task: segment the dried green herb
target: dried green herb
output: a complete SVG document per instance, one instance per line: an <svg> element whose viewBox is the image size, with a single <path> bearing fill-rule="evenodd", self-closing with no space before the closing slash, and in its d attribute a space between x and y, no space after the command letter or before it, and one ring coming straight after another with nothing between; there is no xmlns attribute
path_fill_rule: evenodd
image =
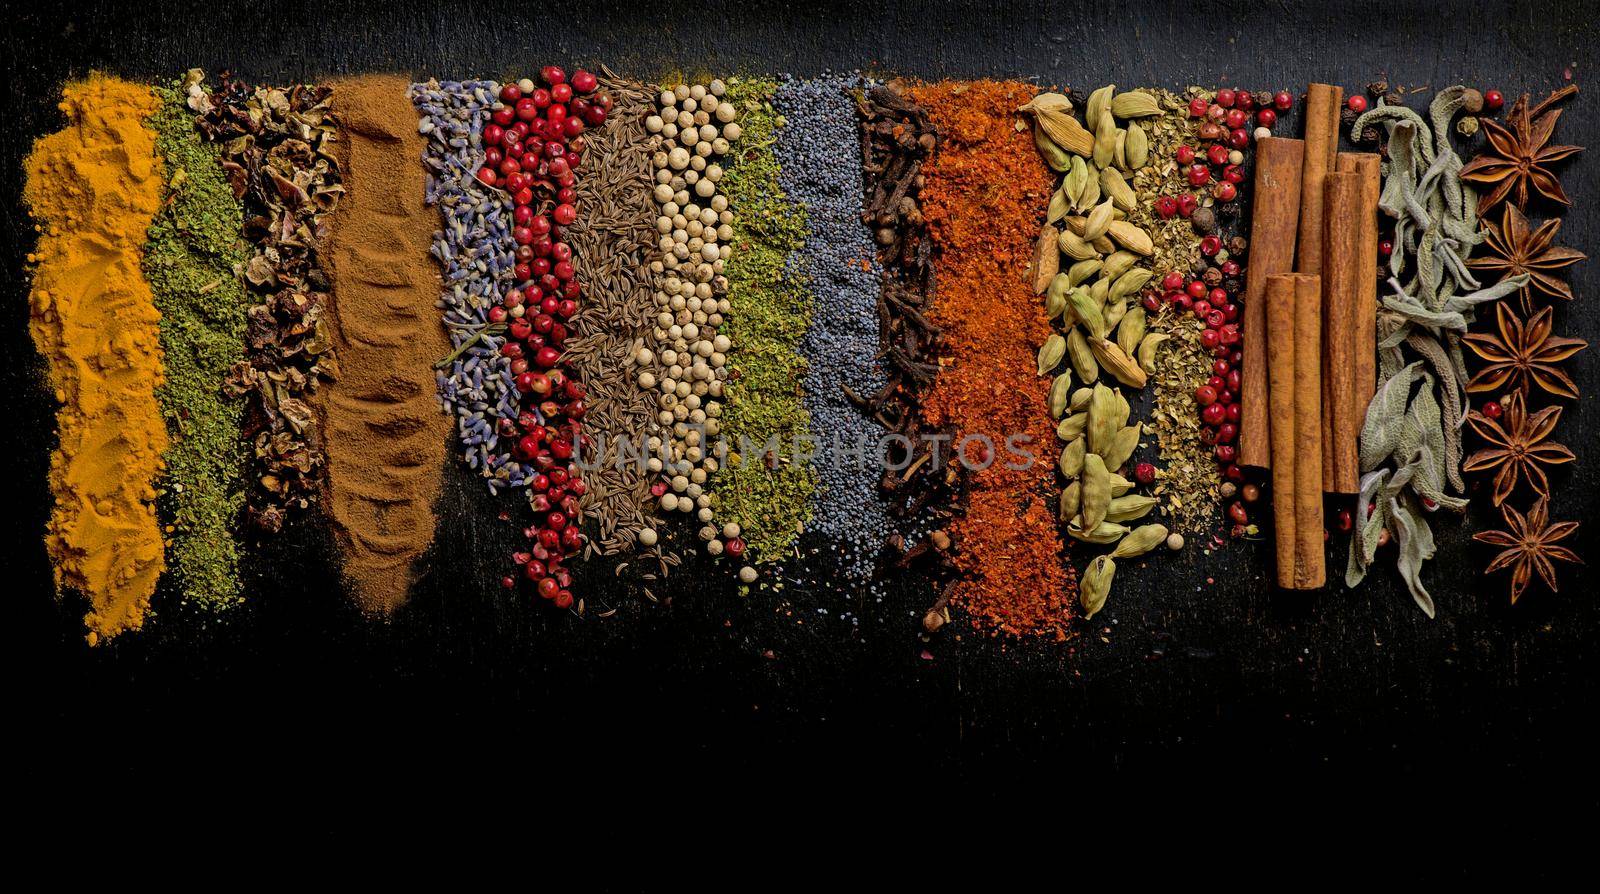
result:
<svg viewBox="0 0 1600 894"><path fill-rule="evenodd" d="M1362 520L1352 540L1345 581L1350 588L1360 584L1376 554L1381 533L1388 529L1399 547L1397 566L1416 603L1432 618L1435 606L1420 578L1421 568L1435 552L1424 503L1460 511L1467 501L1446 491L1464 491L1459 472L1461 461L1460 421L1464 416L1466 371L1460 344L1477 305L1500 298L1526 285L1527 275L1512 276L1483 289L1466 265L1467 256L1486 237L1478 228L1476 196L1461 178L1463 163L1450 144L1449 124L1467 101L1468 89L1457 85L1437 93L1430 106L1428 122L1407 107L1381 103L1358 118L1351 131L1354 137L1375 123L1387 129L1389 161L1380 199L1380 211L1395 220L1395 249L1390 257L1388 287L1378 317L1380 367L1377 392L1369 406L1361 436L1362 483L1355 516Z"/></svg>
<svg viewBox="0 0 1600 894"><path fill-rule="evenodd" d="M788 261L803 245L806 232L804 209L783 193L774 148L782 119L769 102L777 83L759 79L737 79L729 84L728 98L743 108L743 135L720 183L734 212L732 251L725 268L732 311L724 330L737 346L722 419L722 438L735 453L743 442L760 447L777 438L783 456L740 456L717 471L711 489L719 517L741 525L746 542L761 562L782 559L810 517L813 473L808 463L789 461L790 446L810 436L809 417L798 390L806 366L799 345L810 323L812 295L805 279Z"/></svg>
<svg viewBox="0 0 1600 894"><path fill-rule="evenodd" d="M243 211L225 176L217 147L202 141L185 102L187 82L179 81L156 90L162 104L148 121L165 164L166 200L150 226L141 264L158 310L165 379L156 394L170 436L158 505L168 538L168 567L182 601L210 610L229 608L242 600L238 545L233 532L244 502L242 475L246 457L241 436L242 406L224 395L219 383L243 356L246 300L238 274L248 254L241 233Z"/></svg>

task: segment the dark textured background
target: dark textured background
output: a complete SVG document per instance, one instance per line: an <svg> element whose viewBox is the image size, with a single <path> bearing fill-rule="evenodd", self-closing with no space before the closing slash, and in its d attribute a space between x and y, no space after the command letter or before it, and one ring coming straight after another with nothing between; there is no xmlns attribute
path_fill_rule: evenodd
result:
<svg viewBox="0 0 1600 894"><path fill-rule="evenodd" d="M6 278L0 308L4 552L18 655L31 659L17 680L33 740L93 768L207 762L265 773L424 765L467 746L484 766L545 766L555 754L576 761L579 778L657 765L668 754L740 778L830 768L845 782L874 767L909 783L994 785L1017 769L1040 781L1172 767L1265 779L1281 772L1375 771L1438 779L1565 767L1592 782L1584 728L1594 713L1600 614L1585 570L1567 570L1558 596L1535 587L1516 609L1506 605L1504 578L1480 579L1485 557L1464 536L1490 519L1476 506L1466 526L1440 515L1441 554L1426 572L1440 615L1426 620L1387 569L1357 593L1274 594L1266 582L1270 549L1241 544L1209 558L1195 548L1120 571L1111 606L1072 647L945 636L925 661L913 631L927 594L899 591L880 605L837 594L791 591L788 605L763 596L741 601L719 578L690 576L668 606L623 597L617 618L580 620L514 603L498 589L506 531L476 487L455 474L440 537L410 604L389 623L363 621L337 591L325 537L308 524L253 565L250 607L225 623L162 612L141 632L94 651L81 644L78 605L56 603L41 542L53 412L27 332L23 257L33 238L20 200L21 160L34 136L60 126L54 105L60 81L96 67L135 78L168 77L193 65L275 82L380 69L446 76L524 76L546 63L597 64L650 79L671 71L806 73L867 66L929 77L1015 76L1077 86L1210 84L1300 90L1312 79L1358 87L1382 75L1405 87L1459 83L1538 93L1587 76L1599 35L1587 3L1503 3L1450 15L1431 2L1142 4L1133 13L1103 4L1013 2L865 5L821 15L799 2L695 5L591 3L562 25L528 19L515 3L258 3L222 9L175 3L79 3L9 11L0 138L0 247ZM1556 514L1595 524L1597 406L1592 398L1568 411L1557 436L1579 452L1580 463L1557 476ZM1575 203L1561 238L1593 254L1600 243L1591 159L1580 159L1564 178ZM1557 312L1559 330L1600 342L1595 264L1572 274L1579 300ZM1593 145L1600 116L1586 93L1564 115L1558 141ZM1600 362L1592 349L1570 367L1586 395L1600 394ZM863 621L855 626L815 612L850 601Z"/></svg>

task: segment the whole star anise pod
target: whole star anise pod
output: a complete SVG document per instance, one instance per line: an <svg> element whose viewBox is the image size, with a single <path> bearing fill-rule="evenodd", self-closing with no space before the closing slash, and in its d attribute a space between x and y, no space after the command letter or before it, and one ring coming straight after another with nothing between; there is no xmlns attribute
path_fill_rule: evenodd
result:
<svg viewBox="0 0 1600 894"><path fill-rule="evenodd" d="M1498 469L1494 483L1493 505L1500 506L1522 478L1526 477L1530 487L1541 496L1548 496L1548 478L1543 466L1571 462L1576 458L1565 446L1547 439L1561 416L1561 407L1547 407L1530 416L1526 411L1524 395L1519 391L1513 391L1505 406L1504 425L1475 410L1468 415L1468 421L1475 431L1491 445L1467 457L1462 467L1463 471L1474 472Z"/></svg>
<svg viewBox="0 0 1600 894"><path fill-rule="evenodd" d="M1577 92L1576 86L1567 85L1530 110L1528 95L1524 94L1508 113L1511 128L1485 118L1482 123L1489 145L1459 172L1462 179L1486 188L1478 203L1478 215L1483 215L1501 201L1511 196L1519 208L1526 208L1531 189L1562 205L1571 205L1558 179L1545 167L1583 150L1581 146L1548 146L1561 111L1550 106Z"/></svg>
<svg viewBox="0 0 1600 894"><path fill-rule="evenodd" d="M1552 244L1563 222L1558 218L1551 219L1530 233L1526 216L1509 202L1504 206L1500 223L1485 221L1487 236L1484 245L1489 253L1466 261L1470 268L1492 272L1503 278L1526 273L1530 278L1530 282L1518 291L1525 314L1532 310L1531 297L1534 289L1550 296L1571 300L1573 296L1570 285L1553 274L1587 257L1581 251Z"/></svg>
<svg viewBox="0 0 1600 894"><path fill-rule="evenodd" d="M1498 333L1471 333L1462 339L1487 365L1473 376L1466 388L1471 393L1492 392L1509 387L1526 394L1532 382L1551 394L1575 399L1579 396L1577 386L1565 371L1554 365L1567 359L1588 345L1584 340L1551 335L1553 309L1547 306L1525 323L1510 307L1507 301L1497 303Z"/></svg>
<svg viewBox="0 0 1600 894"><path fill-rule="evenodd" d="M1506 548L1486 567L1486 574L1507 568L1512 568L1510 599L1514 605L1522 595L1535 569L1552 592L1558 591L1554 560L1583 564L1581 558L1571 550L1556 544L1574 534L1579 526L1577 522L1548 523L1548 497L1539 497L1525 517L1508 505L1500 507L1506 529L1480 532L1472 536L1475 541Z"/></svg>

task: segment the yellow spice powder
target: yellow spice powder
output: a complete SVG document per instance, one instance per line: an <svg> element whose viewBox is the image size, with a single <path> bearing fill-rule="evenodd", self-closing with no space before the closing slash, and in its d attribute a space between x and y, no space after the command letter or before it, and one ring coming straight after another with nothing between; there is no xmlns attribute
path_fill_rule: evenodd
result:
<svg viewBox="0 0 1600 894"><path fill-rule="evenodd" d="M168 439L154 392L163 379L157 311L139 264L143 241L162 198L161 166L154 133L144 124L159 102L150 88L97 74L63 89L67 128L37 140L26 162L27 179L24 196L40 232L31 298L33 340L47 361L58 402L59 447L52 456L50 482L55 502L46 537L58 587L80 591L91 603L85 620L91 644L141 626L157 581L164 568L162 536L153 503Z"/></svg>

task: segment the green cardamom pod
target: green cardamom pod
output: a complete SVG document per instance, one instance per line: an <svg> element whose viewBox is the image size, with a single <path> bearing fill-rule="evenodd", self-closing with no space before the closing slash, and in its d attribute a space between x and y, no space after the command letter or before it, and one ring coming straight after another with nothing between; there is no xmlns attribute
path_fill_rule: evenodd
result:
<svg viewBox="0 0 1600 894"><path fill-rule="evenodd" d="M1064 442L1070 442L1076 440L1085 434L1088 416L1085 412L1072 412L1062 418L1056 429L1057 438Z"/></svg>
<svg viewBox="0 0 1600 894"><path fill-rule="evenodd" d="M1059 334L1052 334L1041 347L1038 352L1037 360L1038 364L1038 375L1044 375L1058 366L1066 351L1066 340Z"/></svg>
<svg viewBox="0 0 1600 894"><path fill-rule="evenodd" d="M1092 243L1096 240L1105 236L1113 219L1114 204L1109 198L1098 205L1088 214L1082 236L1085 241Z"/></svg>
<svg viewBox="0 0 1600 894"><path fill-rule="evenodd" d="M1130 458L1137 447L1140 430L1139 425L1128 425L1119 430L1105 452L1101 455L1108 469L1120 470Z"/></svg>
<svg viewBox="0 0 1600 894"><path fill-rule="evenodd" d="M1081 472L1086 454L1084 439L1080 438L1071 442L1063 449L1058 462L1058 466L1063 476L1069 479L1077 478Z"/></svg>
<svg viewBox="0 0 1600 894"><path fill-rule="evenodd" d="M1099 377L1099 366L1081 329L1075 326L1067 334L1067 353L1069 362L1080 380L1086 383L1095 383Z"/></svg>
<svg viewBox="0 0 1600 894"><path fill-rule="evenodd" d="M1101 202L1101 191L1098 177L1090 173L1086 165L1083 187L1074 205L1074 209L1081 212L1087 212Z"/></svg>
<svg viewBox="0 0 1600 894"><path fill-rule="evenodd" d="M1156 497L1139 494L1127 494L1111 498L1106 511L1105 520L1120 523L1138 519L1149 513L1160 502Z"/></svg>
<svg viewBox="0 0 1600 894"><path fill-rule="evenodd" d="M1070 154L1051 140L1045 133L1042 127L1037 122L1032 129L1034 141L1042 156L1051 169L1058 172L1067 172L1070 168Z"/></svg>
<svg viewBox="0 0 1600 894"><path fill-rule="evenodd" d="M1108 107L1115 117L1125 119L1142 118L1161 114L1161 110L1156 98L1148 93L1140 91L1130 91L1118 94L1110 100Z"/></svg>
<svg viewBox="0 0 1600 894"><path fill-rule="evenodd" d="M1116 168L1126 170L1127 166L1125 150L1126 140L1126 130L1119 127L1116 131L1114 144L1113 159L1113 164Z"/></svg>
<svg viewBox="0 0 1600 894"><path fill-rule="evenodd" d="M1062 231L1058 239L1058 247L1062 253L1075 261L1094 259L1098 258L1100 253L1069 227Z"/></svg>
<svg viewBox="0 0 1600 894"><path fill-rule="evenodd" d="M1109 479L1111 486L1111 492L1113 497L1118 497L1123 495L1133 488L1135 483L1119 474L1113 472L1109 474Z"/></svg>
<svg viewBox="0 0 1600 894"><path fill-rule="evenodd" d="M1144 268L1134 268L1128 270L1117 278L1109 294L1113 299L1129 297L1137 293L1152 277L1154 271Z"/></svg>
<svg viewBox="0 0 1600 894"><path fill-rule="evenodd" d="M1143 168L1147 164L1149 155L1149 143L1148 136L1143 128L1136 122L1128 123L1126 139L1125 152L1128 169L1137 170Z"/></svg>
<svg viewBox="0 0 1600 894"><path fill-rule="evenodd" d="M1086 431L1087 437L1087 451L1102 455L1111 445L1121 424L1114 418L1117 410L1115 389L1101 383L1093 385L1093 393L1087 410L1088 422Z"/></svg>
<svg viewBox="0 0 1600 894"><path fill-rule="evenodd" d="M1103 312L1108 332L1117 329L1121 321L1129 308L1129 304L1126 299L1119 299L1109 296Z"/></svg>
<svg viewBox="0 0 1600 894"><path fill-rule="evenodd" d="M1095 281L1089 288L1090 301L1103 309L1106 304L1109 294L1110 281L1102 278ZM1110 324L1105 321L1103 312L1101 313L1102 331L1109 332Z"/></svg>
<svg viewBox="0 0 1600 894"><path fill-rule="evenodd" d="M1071 307L1077 318L1092 333L1103 333L1106 328L1100 302L1094 298L1090 289L1080 286L1072 291L1069 296Z"/></svg>
<svg viewBox="0 0 1600 894"><path fill-rule="evenodd" d="M1049 410L1053 419L1061 419L1066 410L1072 384L1071 372L1063 372L1053 380L1049 395Z"/></svg>
<svg viewBox="0 0 1600 894"><path fill-rule="evenodd" d="M1092 92L1088 98L1085 109L1085 126L1089 131L1094 132L1098 130L1102 115L1106 110L1115 91L1115 85L1107 85Z"/></svg>
<svg viewBox="0 0 1600 894"><path fill-rule="evenodd" d="M1153 523L1141 526L1130 533L1118 544L1110 555L1115 558L1131 558L1145 554L1167 539L1168 530L1164 525Z"/></svg>
<svg viewBox="0 0 1600 894"><path fill-rule="evenodd" d="M1075 263L1068 269L1069 286L1075 288L1103 269L1103 263L1097 258L1090 258Z"/></svg>
<svg viewBox="0 0 1600 894"><path fill-rule="evenodd" d="M1073 519L1079 512L1079 503L1080 485L1078 481L1072 481L1062 491L1058 504L1058 517L1061 523L1066 523Z"/></svg>
<svg viewBox="0 0 1600 894"><path fill-rule="evenodd" d="M1069 289L1058 287L1057 283L1064 283L1069 276L1064 273L1058 273L1052 280L1045 293L1045 311L1047 320L1053 320L1069 307L1067 296Z"/></svg>
<svg viewBox="0 0 1600 894"><path fill-rule="evenodd" d="M1071 166L1063 180L1062 190L1072 206L1077 206L1080 200L1089 176L1087 164L1082 157L1074 155L1071 161Z"/></svg>
<svg viewBox="0 0 1600 894"><path fill-rule="evenodd" d="M1116 569L1115 561L1108 555L1102 555L1095 558L1084 571L1080 580L1079 600L1085 619L1089 619L1102 610L1109 596Z"/></svg>
<svg viewBox="0 0 1600 894"><path fill-rule="evenodd" d="M1092 158L1095 168L1104 169L1113 163L1115 155L1115 148L1118 129L1113 116L1102 114L1095 130Z"/></svg>
<svg viewBox="0 0 1600 894"><path fill-rule="evenodd" d="M1125 250L1120 250L1106 256L1102 269L1102 275L1115 280L1122 275L1141 259L1139 255Z"/></svg>
<svg viewBox="0 0 1600 894"><path fill-rule="evenodd" d="M1165 333L1150 333L1143 337L1137 348L1137 359L1140 366L1148 375L1155 375L1155 358L1158 346L1170 337Z"/></svg>
<svg viewBox="0 0 1600 894"><path fill-rule="evenodd" d="M1115 543L1128 533L1128 528L1122 525L1110 522L1102 521L1095 528L1086 530L1080 523L1080 518L1074 518L1069 523L1067 531L1070 536L1082 542L1103 545Z"/></svg>
<svg viewBox="0 0 1600 894"><path fill-rule="evenodd" d="M1058 188L1052 195L1047 212L1047 224L1054 224L1063 219L1071 209L1071 202L1063 188Z"/></svg>
<svg viewBox="0 0 1600 894"><path fill-rule="evenodd" d="M1119 389L1115 391L1117 403L1117 424L1119 427L1128 425L1131 412L1130 404L1122 391Z"/></svg>
<svg viewBox="0 0 1600 894"><path fill-rule="evenodd" d="M1092 530L1105 520L1111 499L1107 471L1103 458L1091 452L1085 455L1080 481L1082 482L1081 495L1082 505L1080 510L1081 524L1084 529Z"/></svg>
<svg viewBox="0 0 1600 894"><path fill-rule="evenodd" d="M1088 386L1083 386L1073 392L1069 406L1069 410L1074 413L1086 411L1092 399L1093 393L1092 387Z"/></svg>
<svg viewBox="0 0 1600 894"><path fill-rule="evenodd" d="M1143 306L1135 306L1126 314L1122 317L1117 329L1117 343L1124 353L1132 357L1146 331L1147 323L1147 316Z"/></svg>

